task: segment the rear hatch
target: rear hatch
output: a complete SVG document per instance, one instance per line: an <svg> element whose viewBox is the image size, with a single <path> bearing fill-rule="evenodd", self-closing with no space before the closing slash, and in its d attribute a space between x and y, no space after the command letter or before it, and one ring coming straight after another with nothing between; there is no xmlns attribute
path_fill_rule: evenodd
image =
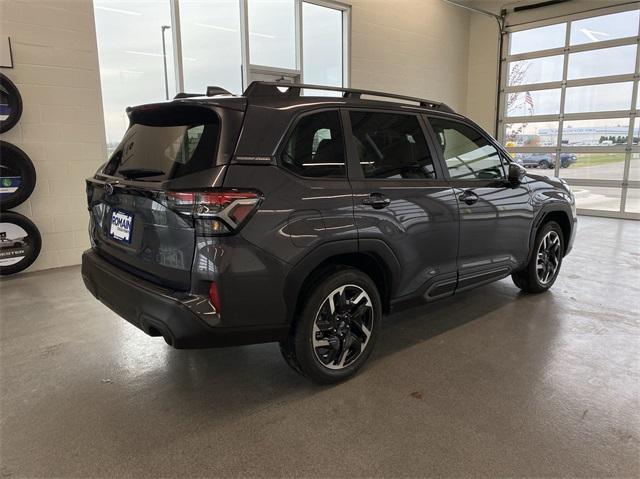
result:
<svg viewBox="0 0 640 479"><path fill-rule="evenodd" d="M117 266L143 278L171 289L186 291L190 289L195 243L195 224L193 218L180 209L179 198L181 191L196 191L222 185L226 165L233 152L240 129L243 112L232 99L232 108L179 102L143 106L128 110L131 124L123 139L101 171L87 181L87 197L91 216L90 233L93 245L100 255Z"/></svg>

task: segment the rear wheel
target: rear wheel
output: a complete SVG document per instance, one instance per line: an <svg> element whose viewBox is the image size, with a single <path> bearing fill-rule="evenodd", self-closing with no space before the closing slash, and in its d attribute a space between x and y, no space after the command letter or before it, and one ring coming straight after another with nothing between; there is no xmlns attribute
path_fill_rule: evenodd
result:
<svg viewBox="0 0 640 479"><path fill-rule="evenodd" d="M549 169L550 168L550 164L547 160L543 160L539 162L539 168L545 169Z"/></svg>
<svg viewBox="0 0 640 479"><path fill-rule="evenodd" d="M327 384L342 381L354 375L366 361L372 352L378 333L381 317L381 301L376 286L367 275L356 269L346 268L335 272L321 276L308 291L304 305L287 341L281 343L281 351L286 361L293 369L318 383Z"/></svg>
<svg viewBox="0 0 640 479"><path fill-rule="evenodd" d="M524 291L532 293L540 293L549 289L554 283L559 273L564 252L564 245L561 227L556 222L550 221L542 226L538 232L534 244L534 248L529 262L524 269L512 274L512 278L515 284Z"/></svg>

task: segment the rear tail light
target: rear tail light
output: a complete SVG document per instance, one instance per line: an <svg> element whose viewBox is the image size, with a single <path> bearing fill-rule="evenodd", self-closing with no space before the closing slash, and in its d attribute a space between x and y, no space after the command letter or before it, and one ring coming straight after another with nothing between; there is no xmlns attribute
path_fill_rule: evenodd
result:
<svg viewBox="0 0 640 479"><path fill-rule="evenodd" d="M260 194L254 191L219 190L215 191L170 191L166 193L166 206L181 214L191 216L195 221L196 231L199 236L214 236L234 233L245 223L257 208L262 198Z"/></svg>
<svg viewBox="0 0 640 479"><path fill-rule="evenodd" d="M215 309L215 310L219 315L221 312L221 308L218 290L215 281L210 284L209 292L209 296L211 303Z"/></svg>
<svg viewBox="0 0 640 479"><path fill-rule="evenodd" d="M257 208L261 199L261 195L254 191L218 190L216 191L186 192L180 191L170 191L166 193L166 206L181 214L192 217L195 221L197 235L202 236L212 236L228 234L235 232L243 225Z"/></svg>

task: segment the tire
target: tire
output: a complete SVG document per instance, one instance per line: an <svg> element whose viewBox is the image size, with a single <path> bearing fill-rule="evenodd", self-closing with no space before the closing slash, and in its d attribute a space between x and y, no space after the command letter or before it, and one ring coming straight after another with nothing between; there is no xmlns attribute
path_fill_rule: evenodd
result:
<svg viewBox="0 0 640 479"><path fill-rule="evenodd" d="M10 130L19 120L22 114L23 108L22 98L18 89L12 81L3 74L0 74L0 103L7 106L0 106L0 108L6 108L8 111L0 113L8 115L6 119L0 122L0 134Z"/></svg>
<svg viewBox="0 0 640 479"><path fill-rule="evenodd" d="M14 274L23 270L30 266L37 258L41 249L41 236L35 224L30 220L24 216L14 212L0 212L0 276Z"/></svg>
<svg viewBox="0 0 640 479"><path fill-rule="evenodd" d="M550 164L548 161L544 160L543 160L539 162L538 167L542 169L548 169L550 168Z"/></svg>
<svg viewBox="0 0 640 479"><path fill-rule="evenodd" d="M535 294L544 292L551 288L556 280L561 268L564 251L564 241L562 230L558 224L553 221L549 221L541 226L537 233L530 259L527 265L521 270L512 274L512 279L517 287L526 292ZM547 248L551 249L554 253L548 253ZM545 255L538 258L541 252ZM542 264L539 264L539 258Z"/></svg>
<svg viewBox="0 0 640 479"><path fill-rule="evenodd" d="M36 172L32 162L26 153L16 146L0 140L0 210L4 211L9 209L14 208L24 202L30 196L34 189L36 184Z"/></svg>
<svg viewBox="0 0 640 479"><path fill-rule="evenodd" d="M287 363L297 372L320 384L331 384L345 380L354 375L366 362L375 346L381 323L382 305L377 287L370 277L359 270L347 266L321 274L306 290L303 305L293 325L288 339L280 344L282 354ZM331 314L331 303L330 296L334 298L334 315ZM359 299L357 305L348 301Z"/></svg>

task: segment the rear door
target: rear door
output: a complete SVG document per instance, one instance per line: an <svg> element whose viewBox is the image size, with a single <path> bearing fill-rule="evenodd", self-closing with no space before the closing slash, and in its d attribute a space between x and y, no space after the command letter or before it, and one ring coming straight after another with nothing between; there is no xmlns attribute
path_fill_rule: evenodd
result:
<svg viewBox="0 0 640 479"><path fill-rule="evenodd" d="M399 283L393 285L392 297L399 298L423 294L429 299L445 296L453 292L456 284L456 260L458 244L458 210L453 190L445 179L432 147L426 140L425 124L419 114L386 110L349 109L344 111L345 123L349 125L349 143L350 179L354 194L354 211L361 249L366 249L368 241L382 241L389 246L399 261L402 272Z"/></svg>
<svg viewBox="0 0 640 479"><path fill-rule="evenodd" d="M237 135L239 122L232 119L224 126L218 113L209 108L169 104L158 106L145 106L142 111L131 115L133 122L103 170L87 182L87 192L91 218L91 239L97 251L104 257L120 267L148 280L173 289L189 290L195 245L194 223L189 211L181 211L179 192L188 189L192 191L221 184L226 159L230 154L224 150L233 146L231 142L219 140L225 135Z"/></svg>
<svg viewBox="0 0 640 479"><path fill-rule="evenodd" d="M429 117L430 122L438 149L458 202L460 221L460 242L458 263L459 277L458 290L503 277L515 269L525 261L529 250L529 239L533 218L533 209L528 188L523 184L514 185L506 180L507 166L501 152L488 136L474 126L464 122L447 118Z"/></svg>

